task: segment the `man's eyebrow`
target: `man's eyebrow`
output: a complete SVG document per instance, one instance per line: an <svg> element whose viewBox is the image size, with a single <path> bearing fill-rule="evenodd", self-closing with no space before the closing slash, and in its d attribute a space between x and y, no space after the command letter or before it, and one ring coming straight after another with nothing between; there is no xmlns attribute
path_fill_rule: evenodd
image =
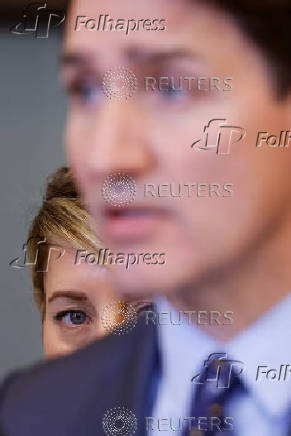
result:
<svg viewBox="0 0 291 436"><path fill-rule="evenodd" d="M65 298L76 301L84 301L88 300L87 296L85 293L81 292L68 290L69 291L55 291L52 295L48 300L48 304L58 298Z"/></svg>
<svg viewBox="0 0 291 436"><path fill-rule="evenodd" d="M80 67L85 65L89 65L92 61L90 55L81 53L79 52L64 52L60 57L60 66L61 68L68 67Z"/></svg>
<svg viewBox="0 0 291 436"><path fill-rule="evenodd" d="M129 47L125 52L126 58L130 61L138 64L143 63L150 63L170 61L176 60L182 58L189 58L194 60L198 60L198 56L191 52L182 48L174 48L171 50L157 50L153 51L144 49L141 50L135 47ZM78 68L92 64L93 60L95 56L88 53L75 52L65 52L61 55L60 62L61 67L74 67Z"/></svg>
<svg viewBox="0 0 291 436"><path fill-rule="evenodd" d="M132 47L127 50L127 55L129 60L137 63L144 62L161 62L170 61L182 58L192 58L193 60L197 60L198 56L191 52L182 48L174 48L170 50L159 50L153 51L141 50Z"/></svg>

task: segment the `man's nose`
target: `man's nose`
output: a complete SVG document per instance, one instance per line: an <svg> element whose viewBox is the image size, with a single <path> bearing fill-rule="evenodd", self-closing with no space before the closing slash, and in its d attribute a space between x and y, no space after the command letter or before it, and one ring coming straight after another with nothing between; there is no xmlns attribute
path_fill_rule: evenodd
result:
<svg viewBox="0 0 291 436"><path fill-rule="evenodd" d="M127 173L134 175L140 175L151 170L155 164L154 154L150 146L150 141L149 122L146 116L137 103L133 100L111 100L105 101L102 107L97 113L95 121L91 127L90 138L91 143L88 148L89 154L87 157L92 172L98 173L100 177L117 171Z"/></svg>

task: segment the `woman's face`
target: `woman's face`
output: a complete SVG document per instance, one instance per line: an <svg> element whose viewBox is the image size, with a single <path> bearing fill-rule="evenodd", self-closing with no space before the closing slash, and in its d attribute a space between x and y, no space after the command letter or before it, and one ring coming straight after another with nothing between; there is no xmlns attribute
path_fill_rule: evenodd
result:
<svg viewBox="0 0 291 436"><path fill-rule="evenodd" d="M106 331L101 324L100 315L104 306L116 300L116 295L111 284L109 271L102 266L82 262L79 264L75 264L76 254L76 249L65 247L63 255L59 258L52 256L49 262L49 267L44 279L45 299L45 311L43 325L43 336L44 352L47 357L52 357L62 354L71 352L106 334Z"/></svg>

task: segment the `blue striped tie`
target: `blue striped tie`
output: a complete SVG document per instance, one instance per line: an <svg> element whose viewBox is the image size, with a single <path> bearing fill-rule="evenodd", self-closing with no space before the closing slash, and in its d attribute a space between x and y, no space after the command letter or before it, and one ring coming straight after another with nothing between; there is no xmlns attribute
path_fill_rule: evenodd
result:
<svg viewBox="0 0 291 436"><path fill-rule="evenodd" d="M232 423L232 418L224 416L224 409L225 403L232 399L238 391L242 392L245 389L239 377L243 370L243 362L227 359L226 353L212 353L205 362L201 372L192 378L195 387L194 398L191 408L191 417L195 419L195 425L190 422L187 428L184 429L183 436L215 436L221 433L226 426L228 436L234 436L233 428ZM204 419L198 425L198 417L204 417Z"/></svg>

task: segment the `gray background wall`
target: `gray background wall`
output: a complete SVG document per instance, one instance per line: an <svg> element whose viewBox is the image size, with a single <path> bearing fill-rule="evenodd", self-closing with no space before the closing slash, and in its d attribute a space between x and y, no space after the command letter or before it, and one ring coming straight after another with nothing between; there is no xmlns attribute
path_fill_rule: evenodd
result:
<svg viewBox="0 0 291 436"><path fill-rule="evenodd" d="M39 204L45 180L49 173L65 162L62 137L65 120L66 102L64 92L58 82L57 71L58 58L61 46L61 32L53 31L47 39L37 39L32 34L22 35L9 34L9 25L19 19L19 13L23 6L18 6L7 21L2 24L0 44L1 61L0 66L0 109L1 165L0 178L1 200L1 248L0 252L1 258L0 338L0 377L14 369L30 363L42 357L40 317L32 299L32 289L27 268L23 269L15 269L8 266L9 262L22 254L22 244L25 243L28 226Z"/></svg>

